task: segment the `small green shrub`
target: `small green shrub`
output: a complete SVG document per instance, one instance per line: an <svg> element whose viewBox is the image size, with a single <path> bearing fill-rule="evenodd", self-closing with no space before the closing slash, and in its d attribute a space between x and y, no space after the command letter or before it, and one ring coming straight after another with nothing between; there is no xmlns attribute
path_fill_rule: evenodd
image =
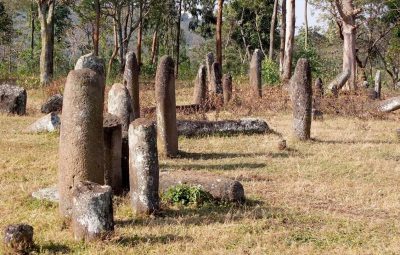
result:
<svg viewBox="0 0 400 255"><path fill-rule="evenodd" d="M193 205L197 206L209 203L212 203L213 197L207 192L202 190L200 187L196 186L180 185L172 187L165 192L162 196L162 201L165 203L188 206Z"/></svg>
<svg viewBox="0 0 400 255"><path fill-rule="evenodd" d="M280 77L279 68L278 64L274 62L274 61L267 58L263 61L262 70L263 82L269 85L275 85L279 83L280 81Z"/></svg>

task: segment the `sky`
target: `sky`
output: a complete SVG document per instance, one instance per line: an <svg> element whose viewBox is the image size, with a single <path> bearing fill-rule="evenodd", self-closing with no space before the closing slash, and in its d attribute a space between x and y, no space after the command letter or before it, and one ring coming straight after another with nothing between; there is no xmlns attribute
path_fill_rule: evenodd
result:
<svg viewBox="0 0 400 255"><path fill-rule="evenodd" d="M322 23L319 19L320 14L321 10L315 9L315 7L308 4L308 19L309 25L310 27L315 26L319 26L324 27L324 23ZM300 27L304 26L305 19L304 14L304 12L305 0L296 0L296 32Z"/></svg>

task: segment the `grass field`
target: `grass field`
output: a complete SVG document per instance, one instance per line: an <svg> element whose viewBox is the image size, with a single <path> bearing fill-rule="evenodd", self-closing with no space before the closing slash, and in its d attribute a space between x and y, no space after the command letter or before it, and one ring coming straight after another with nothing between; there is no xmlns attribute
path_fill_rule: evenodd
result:
<svg viewBox="0 0 400 255"><path fill-rule="evenodd" d="M314 122L312 126L313 141L303 143L295 141L291 135L291 115L289 111L277 112L264 111L253 115L265 119L273 130L280 133L288 142L289 149L281 152L277 148L280 138L277 134L229 137L208 137L196 139L180 139L179 150L192 153L192 158L161 159L161 170L180 170L216 173L242 181L249 202L242 206L227 205L196 208L165 208L165 216L154 218L133 218L127 198L115 198L115 211L116 229L114 235L109 241L86 244L74 241L71 232L59 216L57 205L35 200L30 196L31 192L56 183L58 139L58 134L27 135L20 131L40 116L38 110L44 95L38 91L29 91L29 107L27 116L19 117L0 115L0 229L11 223L29 223L35 228L36 253L45 254L249 254L400 254L400 145L395 136L395 130L400 127L398 115L394 120L362 120L355 118L326 115L324 121ZM179 104L190 102L190 89L182 88L177 92ZM236 118L235 114L228 111L222 111L217 114L219 118ZM150 91L146 91L142 97L152 102ZM215 118L215 113L209 113L209 119Z"/></svg>

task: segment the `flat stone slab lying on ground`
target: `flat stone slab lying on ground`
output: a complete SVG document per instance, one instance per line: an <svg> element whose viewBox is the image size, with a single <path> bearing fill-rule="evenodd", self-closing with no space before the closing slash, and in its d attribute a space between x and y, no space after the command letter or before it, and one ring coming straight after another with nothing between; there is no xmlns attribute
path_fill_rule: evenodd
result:
<svg viewBox="0 0 400 255"><path fill-rule="evenodd" d="M240 182L223 177L218 176L213 174L206 174L193 172L181 171L170 171L166 172L160 172L160 193L164 193L169 189L175 186L180 185L198 186L203 190L211 194L214 199L222 201L243 203L245 200L245 194L243 186Z"/></svg>
<svg viewBox="0 0 400 255"><path fill-rule="evenodd" d="M25 132L30 133L36 133L53 132L59 130L61 123L60 117L59 117L57 113L53 112L52 112L41 118L36 121L26 128Z"/></svg>
<svg viewBox="0 0 400 255"><path fill-rule="evenodd" d="M52 187L45 188L32 193L32 197L37 199L51 202L58 203L59 201L59 194L56 186L52 186Z"/></svg>
<svg viewBox="0 0 400 255"><path fill-rule="evenodd" d="M177 123L178 134L181 136L191 137L196 136L214 135L218 134L221 135L250 134L261 134L270 132L270 129L268 125L264 120L259 119L247 118L249 119L234 120L212 121L198 121L182 120L178 120Z"/></svg>
<svg viewBox="0 0 400 255"><path fill-rule="evenodd" d="M400 108L400 97L395 97L388 99L379 104L378 109L379 111L388 113L394 111L399 110Z"/></svg>
<svg viewBox="0 0 400 255"><path fill-rule="evenodd" d="M18 86L11 85L7 84L2 84L4 85L0 85L0 112L11 114L24 115L26 112L27 95L26 90Z"/></svg>
<svg viewBox="0 0 400 255"><path fill-rule="evenodd" d="M41 107L41 112L47 114L53 112L61 112L62 110L63 100L63 96L60 94L56 94L47 99L47 100Z"/></svg>

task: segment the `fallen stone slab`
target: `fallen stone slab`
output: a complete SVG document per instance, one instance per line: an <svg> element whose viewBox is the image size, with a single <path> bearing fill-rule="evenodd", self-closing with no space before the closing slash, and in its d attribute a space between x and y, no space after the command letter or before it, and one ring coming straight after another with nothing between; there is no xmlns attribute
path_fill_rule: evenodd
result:
<svg viewBox="0 0 400 255"><path fill-rule="evenodd" d="M41 118L36 121L26 128L25 132L30 133L36 133L53 132L59 130L61 123L60 117L59 117L57 113L53 112L52 112Z"/></svg>
<svg viewBox="0 0 400 255"><path fill-rule="evenodd" d="M184 105L180 105L176 106L176 112L179 113L186 115L188 115L200 112L206 112L210 111L215 110L216 107L211 105L208 103L201 105L200 104ZM147 108L143 108L141 111L142 116L146 116L152 114L154 114L156 111L156 107L149 107Z"/></svg>
<svg viewBox="0 0 400 255"><path fill-rule="evenodd" d="M213 121L201 121L179 120L177 122L178 135L183 136L190 137L197 136L214 135L218 135L253 134L261 134L266 133L270 131L268 124L264 120L248 118L248 119L235 120Z"/></svg>
<svg viewBox="0 0 400 255"><path fill-rule="evenodd" d="M59 202L59 194L56 186L52 186L52 187L45 188L32 193L32 197L37 199L39 200L52 202L57 203Z"/></svg>
<svg viewBox="0 0 400 255"><path fill-rule="evenodd" d="M53 112L61 112L62 110L63 100L63 96L60 94L56 94L47 99L47 100L41 107L41 112L47 114Z"/></svg>
<svg viewBox="0 0 400 255"><path fill-rule="evenodd" d="M245 194L243 186L240 182L212 174L205 175L201 173L190 172L184 171L170 171L166 172L160 172L160 193L163 193L175 186L180 185L197 186L201 189L211 194L214 199L222 201L243 203L245 200Z"/></svg>
<svg viewBox="0 0 400 255"><path fill-rule="evenodd" d="M350 77L351 73L349 69L348 69L340 73L333 81L332 80L328 86L328 89L336 96L337 96L340 89L345 85L347 81Z"/></svg>
<svg viewBox="0 0 400 255"><path fill-rule="evenodd" d="M400 108L400 96L398 97L396 97L388 99L379 104L378 109L379 111L388 113L394 111L399 110Z"/></svg>
<svg viewBox="0 0 400 255"><path fill-rule="evenodd" d="M7 84L2 84L4 85L0 85L0 112L11 114L24 115L26 112L27 95L26 90L18 86L11 85Z"/></svg>

